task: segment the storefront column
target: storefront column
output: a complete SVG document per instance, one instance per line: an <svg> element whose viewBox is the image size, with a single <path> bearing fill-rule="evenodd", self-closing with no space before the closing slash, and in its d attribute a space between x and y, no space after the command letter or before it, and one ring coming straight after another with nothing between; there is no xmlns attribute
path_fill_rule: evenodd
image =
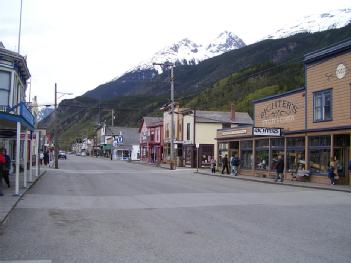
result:
<svg viewBox="0 0 351 263"><path fill-rule="evenodd" d="M36 167L35 176L38 177L39 175L39 148L40 139L39 135L39 131L36 131L35 149L36 159Z"/></svg>
<svg viewBox="0 0 351 263"><path fill-rule="evenodd" d="M287 163L287 139L288 138L284 137L284 175L287 171L286 172Z"/></svg>
<svg viewBox="0 0 351 263"><path fill-rule="evenodd" d="M331 146L330 153L330 157L333 158L334 161L334 134L329 135L331 136Z"/></svg>
<svg viewBox="0 0 351 263"><path fill-rule="evenodd" d="M24 162L23 167L23 179L24 177L23 186L25 188L27 188L27 172L28 154L28 131L29 130L25 129L24 138L24 142L23 159Z"/></svg>
<svg viewBox="0 0 351 263"><path fill-rule="evenodd" d="M28 180L31 184L33 181L33 170L32 172L33 164L32 166L33 162L33 148L32 150L33 146L33 135L31 130L30 135L29 146L30 144L29 151L30 160L29 163L30 161L29 168L29 180Z"/></svg>
<svg viewBox="0 0 351 263"><path fill-rule="evenodd" d="M15 195L19 195L19 180L20 162L20 152L21 134L21 123L19 122L17 122L17 128L16 145L16 159L15 184Z"/></svg>
<svg viewBox="0 0 351 263"><path fill-rule="evenodd" d="M256 144L255 139L253 139L252 152L253 159L252 162L252 167L253 175L255 175L255 171L256 159L256 152L255 147L256 149Z"/></svg>
<svg viewBox="0 0 351 263"><path fill-rule="evenodd" d="M271 171L272 161L272 147L271 138L268 138L269 144L269 151L268 166L268 173L270 176Z"/></svg>
<svg viewBox="0 0 351 263"><path fill-rule="evenodd" d="M309 170L309 155L308 152L309 154L308 144L309 146L308 137L306 134L305 137L305 170Z"/></svg>

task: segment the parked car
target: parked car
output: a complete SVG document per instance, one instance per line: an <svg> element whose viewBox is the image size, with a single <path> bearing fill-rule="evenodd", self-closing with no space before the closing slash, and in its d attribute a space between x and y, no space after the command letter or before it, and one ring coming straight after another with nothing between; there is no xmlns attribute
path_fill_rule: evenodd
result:
<svg viewBox="0 0 351 263"><path fill-rule="evenodd" d="M66 152L62 151L60 151L58 155L58 159L65 159L66 161L67 157Z"/></svg>

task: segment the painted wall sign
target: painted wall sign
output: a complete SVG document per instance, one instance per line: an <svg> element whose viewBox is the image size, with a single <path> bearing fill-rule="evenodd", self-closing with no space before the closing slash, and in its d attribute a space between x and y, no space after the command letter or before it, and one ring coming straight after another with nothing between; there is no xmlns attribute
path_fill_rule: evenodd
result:
<svg viewBox="0 0 351 263"><path fill-rule="evenodd" d="M281 136L281 128L270 128L254 127L253 130L253 135L262 136Z"/></svg>
<svg viewBox="0 0 351 263"><path fill-rule="evenodd" d="M338 79L340 79L344 78L346 74L346 70L347 70L345 65L343 64L339 64L336 69L336 75Z"/></svg>
<svg viewBox="0 0 351 263"><path fill-rule="evenodd" d="M227 131L223 131L222 134L223 136L228 135L233 135L242 134L246 134L247 132L247 130L245 129L241 129L243 130L237 130Z"/></svg>
<svg viewBox="0 0 351 263"><path fill-rule="evenodd" d="M270 126L275 124L286 123L293 121L294 121L296 115L298 111L298 106L292 102L287 100L281 99L279 99L265 105L264 109L259 114L261 115L259 115L262 120L262 124L266 126Z"/></svg>

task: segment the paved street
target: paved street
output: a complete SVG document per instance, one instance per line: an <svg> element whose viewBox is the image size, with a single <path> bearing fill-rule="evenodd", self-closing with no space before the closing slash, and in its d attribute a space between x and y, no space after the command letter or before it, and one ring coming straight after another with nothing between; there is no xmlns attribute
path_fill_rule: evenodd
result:
<svg viewBox="0 0 351 263"><path fill-rule="evenodd" d="M60 161L60 170L49 170L24 197L19 203L0 230L0 262L180 262L350 262L351 254L351 193L318 190L252 182L195 174L193 170L179 169L172 171L139 164L86 157L68 156L68 160Z"/></svg>

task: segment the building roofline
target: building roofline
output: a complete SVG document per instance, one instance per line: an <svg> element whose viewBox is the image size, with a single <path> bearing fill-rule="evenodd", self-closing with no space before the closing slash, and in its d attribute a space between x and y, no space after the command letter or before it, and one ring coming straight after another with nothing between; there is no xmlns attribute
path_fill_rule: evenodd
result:
<svg viewBox="0 0 351 263"><path fill-rule="evenodd" d="M21 70L20 71L20 72L23 76L25 80L29 79L31 77L27 64L26 58L18 53L11 51L5 48L0 47L0 59L4 58L2 59L6 60L11 59L13 62L18 64Z"/></svg>
<svg viewBox="0 0 351 263"><path fill-rule="evenodd" d="M339 53L344 52L348 50L351 50L351 38L348 38L344 40L336 43L334 43L334 44L318 50L305 54L304 59L304 63L307 64L329 57Z"/></svg>
<svg viewBox="0 0 351 263"><path fill-rule="evenodd" d="M257 103L265 102L266 101L283 97L304 91L305 91L305 87L302 87L292 90L282 93L273 95L266 97L260 99L252 100L252 103L256 104Z"/></svg>

